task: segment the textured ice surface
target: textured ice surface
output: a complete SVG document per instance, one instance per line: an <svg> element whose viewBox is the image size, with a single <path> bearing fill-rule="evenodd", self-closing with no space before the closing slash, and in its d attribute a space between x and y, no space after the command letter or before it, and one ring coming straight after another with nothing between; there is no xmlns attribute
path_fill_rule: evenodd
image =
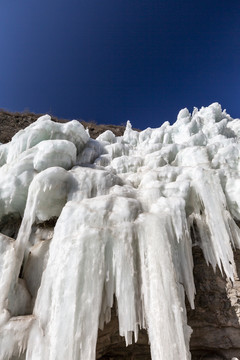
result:
<svg viewBox="0 0 240 360"><path fill-rule="evenodd" d="M235 247L240 248L240 233L236 222L240 220L240 177L239 154L240 120L232 118L216 103L206 108L195 109L191 115L186 108L180 111L175 124L164 123L160 128L136 132L128 121L123 137L116 137L111 131L107 131L94 140L89 138L88 134L77 121L61 124L53 123L47 115L15 135L10 143L0 146L0 221L6 221L8 216L22 216L22 221L16 241L0 233L0 360L7 360L13 357L30 360L94 360L98 329L110 320L110 310L116 297L119 321L119 334L125 337L127 345L137 340L139 328L147 328L153 360L190 360L189 345L191 330L187 324L185 305L185 293L193 308L195 291L193 275L192 237L202 249L206 260L215 269L217 265L224 275L233 280L235 270L233 251ZM48 223L57 222L53 230L46 227Z"/></svg>

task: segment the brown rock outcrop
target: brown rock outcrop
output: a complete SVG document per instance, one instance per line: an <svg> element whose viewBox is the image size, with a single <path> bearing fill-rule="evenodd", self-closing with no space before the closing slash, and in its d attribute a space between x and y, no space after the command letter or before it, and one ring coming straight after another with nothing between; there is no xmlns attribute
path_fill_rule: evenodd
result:
<svg viewBox="0 0 240 360"><path fill-rule="evenodd" d="M190 347L192 355L192 360L230 360L235 357L240 359L240 281L237 274L234 284L224 278L218 269L214 272L211 266L207 266L200 247L193 247L194 265L194 274L196 289L195 310L191 310L189 304L187 303L188 324L192 327L193 331L191 338ZM99 335L97 347L97 359L104 360L122 359L131 360L151 360L147 332L141 330L138 343L130 346L126 348L124 341L118 334L118 323L115 307L112 311L112 318L109 324L106 325L103 331L99 330ZM240 251L235 251L235 259L237 267L237 273L240 274Z"/></svg>
<svg viewBox="0 0 240 360"><path fill-rule="evenodd" d="M191 338L190 347L193 355L193 359L214 359L214 354L221 359L230 359L234 357L240 358L240 282L239 278L240 270L240 250L235 250L235 260L237 268L237 273L233 284L223 276L218 268L215 274L211 266L207 266L200 248L194 246L193 250L194 258L194 276L196 289L195 310L191 310L188 305L188 324L192 327L193 331Z"/></svg>
<svg viewBox="0 0 240 360"><path fill-rule="evenodd" d="M44 114L36 114L28 112L21 113L17 112L14 113L3 110L0 110L0 143L5 143L9 142L14 135L20 130L28 126L35 121ZM103 132L107 130L111 130L115 135L119 136L123 135L125 128L124 126L110 125L102 125L91 122L87 122L83 120L79 120L85 128L88 128L91 137L94 139L98 136ZM56 122L60 122L63 123L69 121L65 119L60 119L51 115L51 119Z"/></svg>

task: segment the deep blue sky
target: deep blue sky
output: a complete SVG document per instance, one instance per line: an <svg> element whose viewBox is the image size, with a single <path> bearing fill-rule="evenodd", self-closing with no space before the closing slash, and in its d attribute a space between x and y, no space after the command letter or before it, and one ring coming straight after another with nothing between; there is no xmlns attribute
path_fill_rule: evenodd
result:
<svg viewBox="0 0 240 360"><path fill-rule="evenodd" d="M0 107L13 111L21 111L25 109L40 113L49 113L69 119L80 118L87 120L94 120L98 123L125 123L129 118L135 128L157 127L164 121L174 122L180 109L186 107L192 110L193 106L201 107L217 101L234 117L240 117L240 0L194 0L190 1L178 0L0 0Z"/></svg>

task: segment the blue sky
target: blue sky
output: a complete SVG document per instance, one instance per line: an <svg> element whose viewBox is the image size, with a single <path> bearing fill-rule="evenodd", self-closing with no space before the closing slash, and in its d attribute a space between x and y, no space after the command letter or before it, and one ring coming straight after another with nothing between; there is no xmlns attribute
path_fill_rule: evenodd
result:
<svg viewBox="0 0 240 360"><path fill-rule="evenodd" d="M233 117L240 117L240 0L177 1L171 0L1 0L0 5L1 20L0 25L0 107L13 111L21 111L27 109L39 113L49 113L69 119L76 118L104 123L123 124L129 119L134 126L142 129L149 126L156 127L165 121L174 122L179 109L206 106L216 101L221 103Z"/></svg>

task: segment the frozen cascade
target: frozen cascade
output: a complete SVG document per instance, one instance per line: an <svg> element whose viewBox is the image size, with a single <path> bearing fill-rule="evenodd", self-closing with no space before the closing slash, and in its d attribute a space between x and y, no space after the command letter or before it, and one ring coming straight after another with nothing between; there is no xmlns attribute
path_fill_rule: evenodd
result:
<svg viewBox="0 0 240 360"><path fill-rule="evenodd" d="M191 329L187 324L185 304L185 292L193 309L195 290L193 275L192 242L191 233L195 233L194 239L202 249L206 262L214 268L218 266L226 278L234 280L235 268L233 253L234 248L240 248L240 231L236 223L240 218L240 183L239 179L240 135L240 120L231 118L217 102L206 108L195 109L191 115L186 108L180 111L176 122L172 126L167 122L157 129L148 128L141 132L134 131L128 121L124 136L118 137L108 130L93 141L79 122L74 120L65 124L53 123L48 115L41 117L34 123L14 136L11 142L0 146L0 220L14 214L23 217L16 241L0 232L0 359L53 360L94 360L96 356L96 346L98 331L110 318L110 310L116 297L120 333L124 337L127 345L138 339L138 329L147 328L151 349L152 360L190 359L189 344ZM40 225L51 221L55 223L54 232L49 232Z"/></svg>

